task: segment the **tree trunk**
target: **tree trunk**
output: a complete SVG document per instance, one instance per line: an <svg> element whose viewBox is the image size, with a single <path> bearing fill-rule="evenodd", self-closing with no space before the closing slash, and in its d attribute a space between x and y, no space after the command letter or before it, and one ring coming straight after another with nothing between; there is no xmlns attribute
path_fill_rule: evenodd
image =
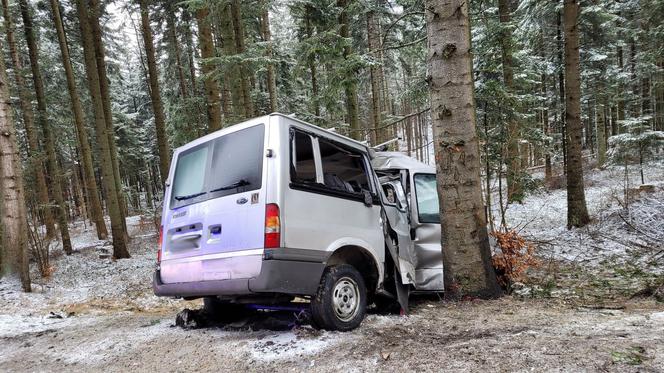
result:
<svg viewBox="0 0 664 373"><path fill-rule="evenodd" d="M239 64L232 62L229 65L224 74L224 80L230 92L233 112L236 118L240 118L244 117L244 98L241 87L241 70ZM226 3L221 5L220 13L220 17L219 29L221 34L223 55L228 57L237 54L233 24L232 13L230 4Z"/></svg>
<svg viewBox="0 0 664 373"><path fill-rule="evenodd" d="M113 167L113 174L115 185L115 189L120 206L120 210L122 215L122 225L125 236L127 233L126 222L125 218L127 215L127 205L123 190L122 180L119 167L118 153L115 139L115 135L112 115L110 95L109 80L107 76L107 72L105 58L105 50L102 38L102 32L99 20L101 15L100 0L88 0L90 10L88 19L94 42L94 55L96 59L96 65L98 73L98 78L103 108L103 114L107 130L108 144Z"/></svg>
<svg viewBox="0 0 664 373"><path fill-rule="evenodd" d="M191 22L191 16L189 11L185 9L182 15L182 21L185 25L184 30L184 35L186 43L187 54L187 58L191 83L192 87L193 95L197 95L198 90L197 87L197 82L196 69L194 61L195 48L192 34L190 20Z"/></svg>
<svg viewBox="0 0 664 373"><path fill-rule="evenodd" d="M124 218L122 213L114 176L113 163L109 141L108 128L106 124L103 101L101 96L100 79L95 53L94 41L89 21L88 11L85 0L76 0L76 5L81 31L86 73L95 119L95 124L99 157L101 166L102 182L110 217L113 240L113 257L117 259L130 257L127 246L127 239L124 228Z"/></svg>
<svg viewBox="0 0 664 373"><path fill-rule="evenodd" d="M481 186L479 145L476 130L476 124L470 39L469 6L466 0L427 0L425 4L427 11L429 88L431 99L431 116L433 123L438 192L440 204L444 272L446 294L452 296L475 295L490 297L499 295L500 291L492 264Z"/></svg>
<svg viewBox="0 0 664 373"><path fill-rule="evenodd" d="M361 129L359 118L357 87L356 77L354 72L348 72L351 76L345 77L346 83L345 82L344 87L346 98L347 118L350 128L350 137L357 140L363 140L364 138ZM347 60L352 52L349 27L348 12L347 8L350 0L337 0L337 7L341 8L338 22L340 27L339 32L340 37L346 39L347 43L343 49L343 58Z"/></svg>
<svg viewBox="0 0 664 373"><path fill-rule="evenodd" d="M367 27L368 51L375 63L370 66L371 105L371 125L373 128L370 132L370 140L373 145L377 145L386 141L385 130L381 128L382 99L381 97L382 89L378 71L379 66L375 65L379 62L379 53L378 51L381 47L381 39L378 21L378 17L375 11L371 9L367 14ZM369 7L376 6L372 2Z"/></svg>
<svg viewBox="0 0 664 373"><path fill-rule="evenodd" d="M241 15L241 4L239 0L232 0L230 6L233 23L234 36L236 53L242 53L245 51L244 28ZM245 118L250 118L254 116L254 112L253 103L251 97L251 91L249 82L249 78L250 73L246 67L241 63L239 67L240 71L240 85L243 102L244 114Z"/></svg>
<svg viewBox="0 0 664 373"><path fill-rule="evenodd" d="M47 230L47 237L54 237L55 228L52 209L50 207L50 203L47 185L42 160L42 154L39 146L38 133L35 128L34 123L34 114L28 89L23 77L22 65L20 56L16 45L8 0L2 0L2 4L4 19L4 25L12 64L14 68L13 73L20 104L22 117L28 145L29 165L29 170L34 176L36 181L37 203L38 207L37 209L42 216Z"/></svg>
<svg viewBox="0 0 664 373"><path fill-rule="evenodd" d="M69 51L62 21L60 14L58 0L50 0L55 27L57 32L62 61L67 80L67 86L70 98L79 148L80 149L84 179L86 188L88 192L88 203L90 210L92 219L95 225L98 239L103 240L108 237L108 233L103 216L103 212L98 193L98 188L94 172L92 154L85 125L85 116L77 89L76 82L70 58Z"/></svg>
<svg viewBox="0 0 664 373"><path fill-rule="evenodd" d="M150 25L149 14L147 0L140 0L141 18L142 32L148 67L149 76L150 94L155 120L156 133L159 155L159 165L161 180L163 184L168 177L170 157L170 153L166 129L165 119L160 91L159 80L158 81L159 74L156 61L152 32Z"/></svg>
<svg viewBox="0 0 664 373"><path fill-rule="evenodd" d="M270 112L274 112L278 111L277 102L277 94L276 79L274 63L268 61L267 68L267 84L270 106ZM263 4L265 8L261 16L261 31L263 39L267 44L266 55L271 60L273 59L272 40L269 19L268 1Z"/></svg>
<svg viewBox="0 0 664 373"><path fill-rule="evenodd" d="M507 184L508 190L507 194L508 202L519 202L524 198L521 182L521 168L519 162L519 125L514 115L509 115L507 125ZM510 20L510 9L508 0L498 0L498 7L501 26L503 29L501 36L501 44L503 72L503 76L505 87L508 93L512 93L513 87L512 34Z"/></svg>
<svg viewBox="0 0 664 373"><path fill-rule="evenodd" d="M30 62L37 101L38 115L38 119L43 132L44 141L46 149L48 170L51 178L51 190L56 206L56 213L63 246L63 251L67 254L71 254L72 248L68 226L68 219L66 207L63 197L62 188L61 171L57 161L54 137L47 115L46 96L44 90L44 86L38 59L38 51L33 29L32 19L28 5L27 0L19 0L20 7L23 21L25 37L28 46ZM2 0L5 4L7 0Z"/></svg>
<svg viewBox="0 0 664 373"><path fill-rule="evenodd" d="M598 153L597 154L597 161L598 167L602 167L606 160L606 153L607 147L605 133L605 125L604 108L603 106L599 106L596 111L596 137Z"/></svg>
<svg viewBox="0 0 664 373"><path fill-rule="evenodd" d="M184 70L181 59L181 50L179 42L177 35L176 24L174 10L169 8L166 17L168 31L168 37L173 48L174 59L176 64L177 75L178 75L180 93L182 98L186 98L188 95Z"/></svg>
<svg viewBox="0 0 664 373"><path fill-rule="evenodd" d="M582 124L580 116L580 75L578 17L579 6L576 0L564 0L564 29L565 41L564 45L565 53L565 76L566 98L567 148L567 183L568 227L582 227L588 224L590 220L587 209L585 198L583 174L582 143Z"/></svg>
<svg viewBox="0 0 664 373"><path fill-rule="evenodd" d="M29 274L27 224L27 209L26 209L21 160L16 135L16 130L12 115L12 110L10 102L9 87L4 59L0 57L0 150L0 214L2 223L0 240L0 259L0 278L5 275L12 276L19 276L24 291L31 292L31 286Z"/></svg>
<svg viewBox="0 0 664 373"><path fill-rule="evenodd" d="M558 53L557 52L558 63L560 67L558 75L558 83L560 106L560 131L562 140L563 168L565 175L567 171L567 163L568 159L567 152L567 129L565 107L565 79L564 72L562 67L563 63L563 59L564 49L562 35L562 19L561 12L557 10L557 33L556 37Z"/></svg>
<svg viewBox="0 0 664 373"><path fill-rule="evenodd" d="M208 61L203 61L201 68L204 78L204 82L207 104L208 132L210 133L221 129L221 114L219 86L214 78L211 74L215 69ZM197 10L196 15L199 31L199 45L201 52L201 57L205 60L214 57L214 48L210 24L208 19L209 13L209 9L205 7Z"/></svg>
<svg viewBox="0 0 664 373"><path fill-rule="evenodd" d="M316 56L314 53L310 53L307 60L309 67L311 83L312 95L311 100L313 107L313 111L318 121L321 114L320 110L320 106L318 98L318 84L317 77ZM305 5L305 31L308 39L310 40L313 36L313 32L311 24L311 17L312 7L309 5Z"/></svg>

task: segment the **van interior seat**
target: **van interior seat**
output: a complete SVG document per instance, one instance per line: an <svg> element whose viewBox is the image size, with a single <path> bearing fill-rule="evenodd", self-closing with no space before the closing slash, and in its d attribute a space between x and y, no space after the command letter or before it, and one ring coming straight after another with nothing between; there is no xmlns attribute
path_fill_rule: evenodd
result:
<svg viewBox="0 0 664 373"><path fill-rule="evenodd" d="M333 188L339 190L351 192L355 192L352 186L347 182L343 180L335 174L331 173L324 173L324 184L328 187Z"/></svg>

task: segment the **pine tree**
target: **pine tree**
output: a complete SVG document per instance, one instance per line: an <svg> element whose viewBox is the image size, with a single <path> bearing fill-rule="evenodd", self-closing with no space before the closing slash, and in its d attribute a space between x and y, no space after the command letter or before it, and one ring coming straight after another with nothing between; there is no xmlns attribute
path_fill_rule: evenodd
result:
<svg viewBox="0 0 664 373"><path fill-rule="evenodd" d="M26 134L30 159L30 170L34 177L35 177L39 210L43 216L45 225L47 230L47 236L52 237L54 231L53 216L53 212L51 208L42 159L42 154L39 146L38 133L35 128L34 123L34 114L28 89L23 77L23 71L21 59L17 47L14 35L12 20L8 0L3 0L2 4L4 20L4 26L13 69L14 80L16 84L16 89L19 97L22 119ZM63 247L67 247L63 241Z"/></svg>
<svg viewBox="0 0 664 373"><path fill-rule="evenodd" d="M128 258L129 254L127 246L127 239L124 226L124 217L122 212L115 179L112 152L109 142L108 130L100 84L100 79L95 52L95 42L93 38L87 6L84 0L76 0L76 5L81 32L87 80L93 105L93 110L95 118L95 125L102 175L102 185L104 189L111 222L111 227L113 238L113 257L117 259Z"/></svg>
<svg viewBox="0 0 664 373"><path fill-rule="evenodd" d="M472 60L470 42L469 4L462 0L428 0L426 4L429 47L428 62L428 77L437 164L437 180L441 220L444 274L446 291L450 296L471 294L491 297L500 294L492 264L481 186L479 147L475 124L476 123L472 73Z"/></svg>
<svg viewBox="0 0 664 373"><path fill-rule="evenodd" d="M567 138L567 161L566 165L567 175L567 195L568 213L567 223L568 227L584 227L590 220L586 205L583 178L582 139L582 133L583 129L580 114L580 87L579 52L578 17L579 5L576 0L564 0L564 4L565 66L565 103Z"/></svg>
<svg viewBox="0 0 664 373"><path fill-rule="evenodd" d="M27 220L27 214L21 162L16 134L16 129L13 119L10 101L9 88L4 59L0 58L0 150L0 190L2 194L0 198L0 216L2 223L0 242L0 277L7 276L19 276L24 291L31 292L28 257Z"/></svg>
<svg viewBox="0 0 664 373"><path fill-rule="evenodd" d="M163 183L168 177L170 157L170 153L166 130L166 126L164 113L160 90L159 77L153 41L152 30L151 31L147 0L139 0L140 5L142 32L148 66L150 93L153 109L159 155L159 166L161 179Z"/></svg>
<svg viewBox="0 0 664 373"><path fill-rule="evenodd" d="M61 56L62 63L66 74L67 85L74 119L78 145L82 161L82 170L88 197L88 204L91 212L91 216L96 228L98 239L105 239L109 236L105 223L97 186L93 165L92 154L85 125L85 116L79 95L73 70L63 24L58 0L50 0L53 21L56 29Z"/></svg>

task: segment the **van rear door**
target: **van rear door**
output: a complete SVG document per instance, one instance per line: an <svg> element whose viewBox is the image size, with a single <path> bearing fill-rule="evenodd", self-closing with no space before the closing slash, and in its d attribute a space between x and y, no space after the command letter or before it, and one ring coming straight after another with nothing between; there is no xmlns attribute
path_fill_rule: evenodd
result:
<svg viewBox="0 0 664 373"><path fill-rule="evenodd" d="M161 270L162 282L167 283L247 278L257 275L260 270L260 261L237 263L232 258L246 255L255 250L258 260L262 253L264 237L265 195L266 166L264 168L265 125L259 124L231 132L180 152L175 160L175 168L163 220L164 224Z"/></svg>

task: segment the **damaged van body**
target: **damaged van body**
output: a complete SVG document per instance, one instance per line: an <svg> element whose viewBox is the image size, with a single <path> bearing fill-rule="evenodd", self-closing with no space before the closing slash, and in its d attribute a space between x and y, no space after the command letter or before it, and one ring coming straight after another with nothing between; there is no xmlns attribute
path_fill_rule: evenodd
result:
<svg viewBox="0 0 664 373"><path fill-rule="evenodd" d="M431 266L417 255L417 248L427 244L412 235L409 223L413 217L403 209L394 211L388 203L381 180L393 173L384 167L380 180L372 165L371 156L374 152L362 143L281 114L270 114L229 127L200 138L175 150L165 190L157 269L154 275L153 288L156 295L189 299L204 298L206 308L218 312L246 303L261 304L286 302L298 297L309 300L313 323L322 328L347 331L358 326L363 319L367 305L372 303L376 295L394 295L384 287L385 273L395 270L385 265L401 261L386 259L386 255L403 255L407 275L399 277L415 290L443 290L428 270L439 269L442 282L442 267ZM396 231L401 232L401 240L391 238L397 236ZM410 188L404 188L404 199L409 192Z"/></svg>

